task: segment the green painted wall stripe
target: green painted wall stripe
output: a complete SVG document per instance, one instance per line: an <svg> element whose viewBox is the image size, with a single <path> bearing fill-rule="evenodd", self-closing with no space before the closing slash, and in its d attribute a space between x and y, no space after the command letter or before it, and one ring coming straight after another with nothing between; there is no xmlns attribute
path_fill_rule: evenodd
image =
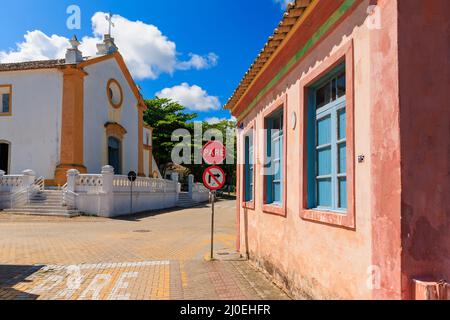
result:
<svg viewBox="0 0 450 320"><path fill-rule="evenodd" d="M250 104L238 118L238 121L242 120L254 107L265 94L274 87L283 76L286 75L295 64L304 57L307 52L335 25L345 14L353 5L357 0L345 0L344 2L330 17L312 36L306 43L303 48L299 50L275 76L258 94L255 98Z"/></svg>

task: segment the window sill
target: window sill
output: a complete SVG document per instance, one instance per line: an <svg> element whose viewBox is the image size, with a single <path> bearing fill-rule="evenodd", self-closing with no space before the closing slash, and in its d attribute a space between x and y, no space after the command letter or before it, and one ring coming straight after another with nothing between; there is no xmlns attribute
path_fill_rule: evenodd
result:
<svg viewBox="0 0 450 320"><path fill-rule="evenodd" d="M321 223L329 225L341 227L349 229L355 229L355 222L352 215L348 213L336 211L329 211L318 209L303 209L300 214L300 217L305 220Z"/></svg>
<svg viewBox="0 0 450 320"><path fill-rule="evenodd" d="M250 201L248 202L244 202L242 203L242 207L245 209L255 210L255 203L254 201Z"/></svg>
<svg viewBox="0 0 450 320"><path fill-rule="evenodd" d="M281 206L273 204L264 204L263 207L263 212L270 214L278 215L279 216L286 217L286 208L283 206Z"/></svg>
<svg viewBox="0 0 450 320"><path fill-rule="evenodd" d="M3 117L12 116L12 113L0 113L0 117Z"/></svg>

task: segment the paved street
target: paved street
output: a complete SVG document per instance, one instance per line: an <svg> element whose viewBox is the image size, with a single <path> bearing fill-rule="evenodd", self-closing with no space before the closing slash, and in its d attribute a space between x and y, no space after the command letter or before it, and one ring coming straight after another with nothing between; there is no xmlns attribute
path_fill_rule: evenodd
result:
<svg viewBox="0 0 450 320"><path fill-rule="evenodd" d="M48 217L35 217L0 214L0 299L182 299L287 299L285 295L247 262L240 259L233 251L235 240L235 201L222 201L217 204L215 248L218 261L212 262L204 261L209 254L210 208L206 206L198 208L144 214L111 220L93 217L80 217L71 219Z"/></svg>

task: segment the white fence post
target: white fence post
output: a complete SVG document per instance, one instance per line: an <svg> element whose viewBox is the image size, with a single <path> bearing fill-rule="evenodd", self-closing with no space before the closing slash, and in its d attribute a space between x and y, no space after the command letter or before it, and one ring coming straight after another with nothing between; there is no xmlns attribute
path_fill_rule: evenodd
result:
<svg viewBox="0 0 450 320"><path fill-rule="evenodd" d="M177 173L172 173L171 176L171 180L174 181L176 188L176 200L178 203L179 198L179 194L181 190L179 182L179 174Z"/></svg>
<svg viewBox="0 0 450 320"><path fill-rule="evenodd" d="M22 171L23 177L23 187L26 188L27 192L26 197L26 203L29 203L31 195L30 194L30 190L31 188L34 184L36 176L36 174L33 170L29 169Z"/></svg>
<svg viewBox="0 0 450 320"><path fill-rule="evenodd" d="M102 183L102 190L104 194L105 199L102 212L107 216L111 216L113 215L114 205L114 188L113 184L114 180L114 168L111 166L107 165L107 166L102 167L102 172L101 172L103 180Z"/></svg>
<svg viewBox="0 0 450 320"><path fill-rule="evenodd" d="M75 192L76 186L76 180L78 176L81 173L77 170L75 169L71 169L67 171L67 190L73 192Z"/></svg>
<svg viewBox="0 0 450 320"><path fill-rule="evenodd" d="M32 170L28 169L22 172L23 176L23 187L27 188L31 187L34 183L36 177L36 173Z"/></svg>

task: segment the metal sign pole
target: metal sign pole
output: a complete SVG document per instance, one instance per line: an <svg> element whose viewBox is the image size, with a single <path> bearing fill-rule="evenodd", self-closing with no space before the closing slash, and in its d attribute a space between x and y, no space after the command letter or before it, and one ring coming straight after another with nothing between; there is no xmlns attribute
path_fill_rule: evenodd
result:
<svg viewBox="0 0 450 320"><path fill-rule="evenodd" d="M131 189L130 192L131 190L130 195L130 215L134 214L133 213L133 181L131 181L131 185L130 186Z"/></svg>
<svg viewBox="0 0 450 320"><path fill-rule="evenodd" d="M225 173L221 168L217 166L213 166L206 169L203 174L203 182L206 188L210 189L211 205L212 210L211 219L211 242L210 261L214 260L214 230L215 214L215 210L216 190L217 190L223 187L226 177Z"/></svg>
<svg viewBox="0 0 450 320"><path fill-rule="evenodd" d="M130 171L128 174L128 180L129 180L131 184L130 185L130 215L134 214L133 213L133 186L134 180L135 182L137 178L137 174L133 171Z"/></svg>
<svg viewBox="0 0 450 320"><path fill-rule="evenodd" d="M214 224L215 206L215 198L216 192L214 191L211 192L212 198L212 208L211 227L211 249L210 256L211 260L214 260L213 249L214 251Z"/></svg>

